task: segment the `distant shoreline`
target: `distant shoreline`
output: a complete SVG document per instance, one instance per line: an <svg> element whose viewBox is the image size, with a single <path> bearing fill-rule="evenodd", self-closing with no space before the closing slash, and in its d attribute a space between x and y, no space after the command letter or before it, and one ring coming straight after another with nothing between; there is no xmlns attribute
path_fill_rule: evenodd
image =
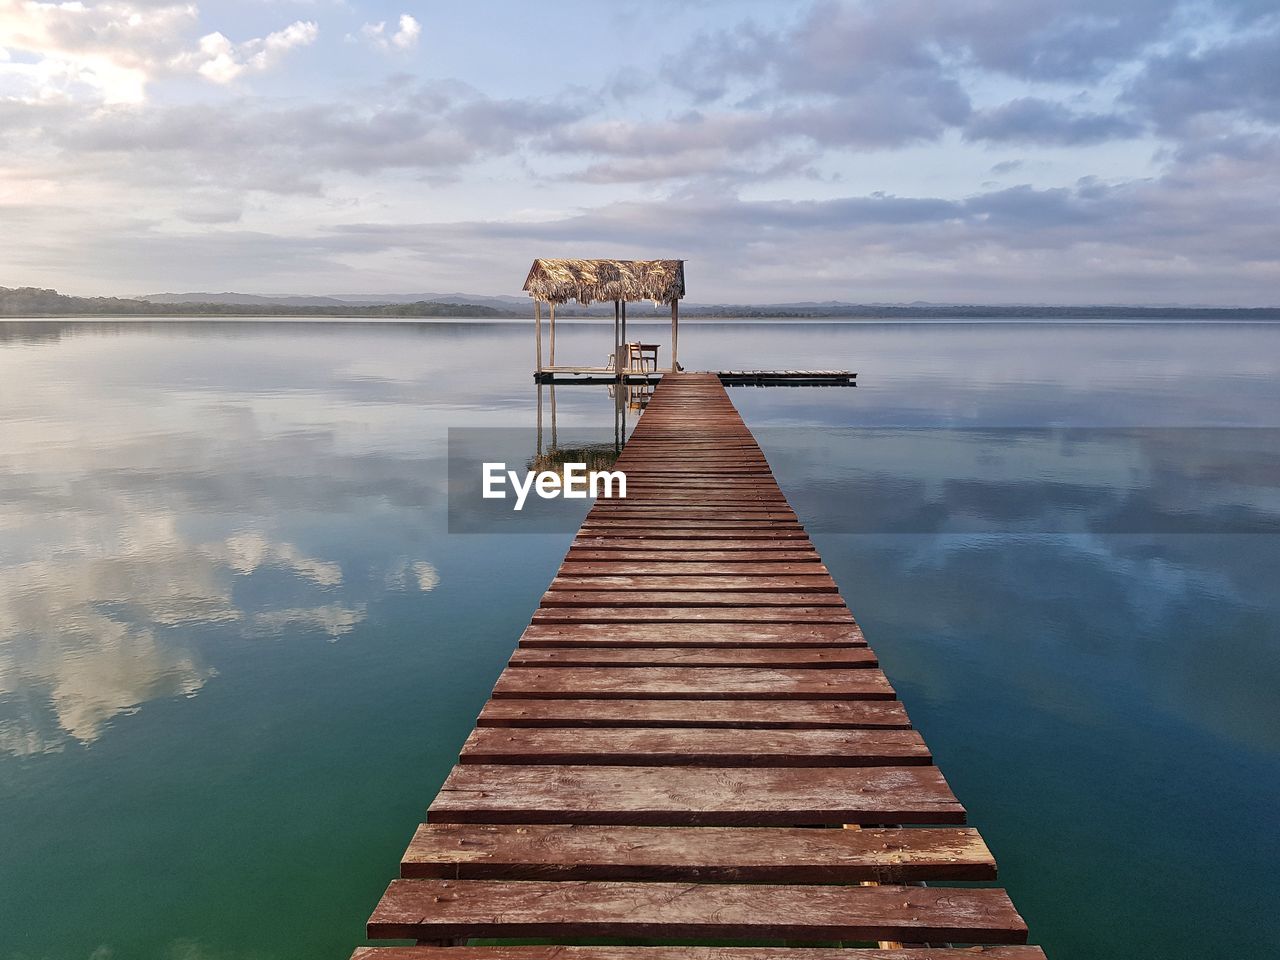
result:
<svg viewBox="0 0 1280 960"><path fill-rule="evenodd" d="M393 303L291 304L214 302L155 302L143 299L68 296L51 289L0 287L0 319L73 319L188 320L208 319L387 320L532 320L532 310L459 301L462 295L449 299ZM898 321L923 320L1041 320L1082 321L1093 320L1280 321L1280 307L1196 307L1100 305L858 304L840 302L760 304L694 304L681 303L681 319ZM613 315L611 305L583 306L564 304L557 311L559 320L609 320ZM663 321L667 310L639 302L631 307L631 322Z"/></svg>
<svg viewBox="0 0 1280 960"><path fill-rule="evenodd" d="M1163 325L1208 323L1237 324L1280 324L1280 308L1254 310L1219 311L1207 316L1185 316L1157 310L1140 315L1083 315L1064 311L1061 315L1033 316L1022 314L999 316L940 314L935 316L748 314L709 314L681 315L681 324L766 324L770 323L895 325L902 324L936 325L953 324L1142 324ZM52 314L0 315L0 325L96 322L131 324L193 324L197 323L244 324L330 324L393 325L471 323L511 324L532 324L532 318L517 315L499 316L456 315L444 316L381 316L326 314L202 314L198 313L139 315L87 314ZM579 314L559 318L562 322L577 325L606 325L612 323L612 317ZM628 317L628 325L669 326L669 318L660 313Z"/></svg>

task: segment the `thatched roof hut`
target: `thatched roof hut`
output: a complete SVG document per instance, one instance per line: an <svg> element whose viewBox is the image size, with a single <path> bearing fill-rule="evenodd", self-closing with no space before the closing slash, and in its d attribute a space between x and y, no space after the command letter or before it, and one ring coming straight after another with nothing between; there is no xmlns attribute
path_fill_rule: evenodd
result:
<svg viewBox="0 0 1280 960"><path fill-rule="evenodd" d="M679 260L546 259L541 258L534 261L523 288L535 300L559 305L574 300L585 306L597 301L633 302L646 300L664 304L672 304L685 296L684 262Z"/></svg>

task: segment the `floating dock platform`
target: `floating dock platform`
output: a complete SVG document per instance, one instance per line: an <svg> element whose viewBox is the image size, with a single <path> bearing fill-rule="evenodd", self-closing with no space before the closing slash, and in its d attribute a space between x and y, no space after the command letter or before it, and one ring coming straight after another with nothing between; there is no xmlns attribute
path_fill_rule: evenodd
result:
<svg viewBox="0 0 1280 960"><path fill-rule="evenodd" d="M767 463L716 374L667 374L616 463L629 479L626 499L600 500L591 509L440 790L368 923L368 938L415 941L416 947L359 947L354 960L971 960L1045 960L1004 890L991 886L997 863L937 767ZM479 939L535 938L555 945L467 945ZM604 937L619 945L582 945Z"/></svg>
<svg viewBox="0 0 1280 960"><path fill-rule="evenodd" d="M722 370L705 372L719 379L722 384L729 386L743 385L764 386L856 386L857 373L838 370ZM617 372L607 368L579 367L542 368L534 373L535 382L549 384L617 383L620 377ZM669 371L635 371L623 372L621 379L628 384L657 384Z"/></svg>

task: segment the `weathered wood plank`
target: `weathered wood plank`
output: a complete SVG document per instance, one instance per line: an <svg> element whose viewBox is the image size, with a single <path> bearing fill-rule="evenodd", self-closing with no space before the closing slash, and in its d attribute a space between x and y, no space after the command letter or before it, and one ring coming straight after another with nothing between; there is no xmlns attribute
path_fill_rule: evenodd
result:
<svg viewBox="0 0 1280 960"><path fill-rule="evenodd" d="M624 607L587 607L553 606L541 607L534 613L532 622L536 624L613 623L631 623L641 619L649 623L722 623L759 624L854 623L852 615L846 606L752 606L737 604L731 606L695 606L645 607L642 618L635 609Z"/></svg>
<svg viewBox="0 0 1280 960"><path fill-rule="evenodd" d="M428 812L429 822L556 823L717 826L801 826L809 824L963 824L965 813L936 767L788 768L617 767L582 765L458 765L453 768Z"/></svg>
<svg viewBox="0 0 1280 960"><path fill-rule="evenodd" d="M711 669L672 667L641 667L619 668L575 667L543 668L530 667L503 671L493 690L493 697L537 698L720 699L804 700L895 699L892 688L883 673L875 668L841 669L748 668L726 667Z"/></svg>
<svg viewBox="0 0 1280 960"><path fill-rule="evenodd" d="M512 727L690 727L748 729L847 729L910 728L910 722L902 704L896 701L783 701L586 699L552 700L497 699L486 702L478 720L480 726Z"/></svg>
<svg viewBox="0 0 1280 960"><path fill-rule="evenodd" d="M619 766L810 767L849 767L927 765L933 760L920 735L914 730L736 730L692 728L670 729L501 728L479 727L473 730L462 747L460 762L499 764L598 764Z"/></svg>
<svg viewBox="0 0 1280 960"><path fill-rule="evenodd" d="M710 550L693 547L677 552L666 549L651 549L646 545L624 553L612 548L599 549L576 545L571 547L566 557L566 563L577 562L594 562L617 563L623 562L652 563L689 562L727 564L789 564L793 563L810 564L820 562L820 557L812 546L788 547L765 550L744 549L740 550Z"/></svg>
<svg viewBox="0 0 1280 960"><path fill-rule="evenodd" d="M587 523L604 522L623 524L652 521L699 525L703 523L741 525L758 523L798 525L797 515L783 500L765 504L728 504L709 502L700 496L696 501L663 502L666 498L661 491L647 491L634 488L628 481L628 496L624 499L597 500L595 505L589 511L586 519Z"/></svg>
<svg viewBox="0 0 1280 960"><path fill-rule="evenodd" d="M494 879L638 880L724 882L821 883L941 881L983 881L995 879L996 863L977 831L971 828L899 828L854 830L790 828L650 827L561 825L424 824L419 827L401 862L403 878Z"/></svg>
<svg viewBox="0 0 1280 960"><path fill-rule="evenodd" d="M710 577L760 578L829 576L829 570L817 559L807 562L692 562L675 559L655 562L630 560L586 561L567 557L560 567L559 575L569 577L630 576L659 576L669 579L685 576L697 578Z"/></svg>
<svg viewBox="0 0 1280 960"><path fill-rule="evenodd" d="M802 540L807 544L810 536L799 526L756 524L736 527L692 526L688 524L655 526L647 524L636 526L624 526L620 524L583 524L575 543L601 539L633 541L661 541L678 540L696 544L704 540L714 544L728 538L738 543L748 543L753 546L776 541Z"/></svg>
<svg viewBox="0 0 1280 960"><path fill-rule="evenodd" d="M606 624L584 623L532 623L520 637L520 647L575 646L625 647L642 646L818 647L829 646L865 645L865 639L859 627L851 619L847 623L760 623L756 622L679 624L671 623L626 623Z"/></svg>
<svg viewBox="0 0 1280 960"><path fill-rule="evenodd" d="M727 667L731 666L786 667L821 669L872 667L879 665L876 656L866 647L803 647L781 648L711 647L583 647L572 648L557 647L519 648L512 654L510 666L634 666Z"/></svg>
<svg viewBox="0 0 1280 960"><path fill-rule="evenodd" d="M755 576L680 576L613 574L582 576L562 572L552 581L551 590L580 593L586 591L628 591L669 593L673 591L732 592L757 592L837 593L836 584L829 575Z"/></svg>
<svg viewBox="0 0 1280 960"><path fill-rule="evenodd" d="M797 521L780 518L774 519L755 517L732 519L701 519L681 517L659 517L618 518L589 514L581 527L583 535L595 533L617 536L699 536L712 534L725 536L758 537L773 537L802 534L803 528Z"/></svg>
<svg viewBox="0 0 1280 960"><path fill-rule="evenodd" d="M646 479L634 473L628 474L628 498L615 500L598 500L590 510L601 513L641 511L672 507L684 511L714 511L739 510L752 513L763 511L795 514L780 490L759 483L758 479L740 482L723 479L719 480L690 478L675 480Z"/></svg>
<svg viewBox="0 0 1280 960"><path fill-rule="evenodd" d="M1047 960L1039 946L981 946L961 948L914 949L807 948L799 959L793 948L777 947L566 946L492 946L470 947L407 946L391 947L368 946L356 948L350 960Z"/></svg>
<svg viewBox="0 0 1280 960"><path fill-rule="evenodd" d="M393 880L367 923L370 939L434 939L452 937L609 937L783 939L806 941L904 939L919 941L1019 943L1026 939L1026 927L1002 889L940 889L911 886L817 886L762 884L673 884L638 882L413 880Z"/></svg>
<svg viewBox="0 0 1280 960"><path fill-rule="evenodd" d="M741 553L750 553L752 560L767 559L773 555L788 553L787 559L799 552L817 555L807 537L790 539L746 539L742 538L720 539L659 538L633 539L605 536L590 536L578 535L571 545L571 549L586 550L594 552L626 552L628 556L639 558L645 555L666 552L677 552L685 555L680 558L698 559L699 556L688 556L696 552L700 556L705 551Z"/></svg>
<svg viewBox="0 0 1280 960"><path fill-rule="evenodd" d="M836 593L811 592L687 591L593 590L585 591L561 590L555 583L542 597L542 607L621 607L633 610L650 607L780 607L785 606L808 607L833 607L844 608L844 600Z"/></svg>

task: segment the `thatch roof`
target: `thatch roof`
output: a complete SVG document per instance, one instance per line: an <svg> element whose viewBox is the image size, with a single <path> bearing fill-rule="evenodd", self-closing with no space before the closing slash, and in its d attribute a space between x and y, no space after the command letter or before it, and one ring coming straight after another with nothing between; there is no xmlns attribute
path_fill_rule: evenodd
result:
<svg viewBox="0 0 1280 960"><path fill-rule="evenodd" d="M585 306L596 301L622 300L628 302L648 300L658 303L670 303L685 296L684 261L679 260L535 259L523 288L534 299L552 303L564 303L574 299Z"/></svg>

